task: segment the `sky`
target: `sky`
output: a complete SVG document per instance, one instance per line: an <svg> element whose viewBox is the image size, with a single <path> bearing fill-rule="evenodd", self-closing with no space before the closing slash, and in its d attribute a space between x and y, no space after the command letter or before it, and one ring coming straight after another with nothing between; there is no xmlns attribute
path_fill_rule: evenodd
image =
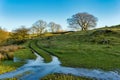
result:
<svg viewBox="0 0 120 80"><path fill-rule="evenodd" d="M64 28L62 29L67 29L68 24L67 22L67 18L69 18L73 15L80 12L80 13L85 12L86 12L93 15L98 18L97 27L103 27L107 25L108 26L120 24L120 0L0 0L0 25L1 27L10 31L15 29L21 26L21 25L25 25L27 27L31 27L33 23L34 23L39 20L43 20L47 22L48 23L52 21L59 24Z"/></svg>

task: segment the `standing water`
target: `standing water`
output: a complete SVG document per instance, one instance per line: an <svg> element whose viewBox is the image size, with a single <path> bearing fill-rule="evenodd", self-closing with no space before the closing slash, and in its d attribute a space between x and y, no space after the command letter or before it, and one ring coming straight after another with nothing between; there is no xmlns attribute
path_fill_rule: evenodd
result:
<svg viewBox="0 0 120 80"><path fill-rule="evenodd" d="M49 74L53 73L57 73L72 74L78 76L88 77L91 78L95 78L99 80L120 80L120 76L117 72L109 71L107 72L99 70L93 70L81 68L76 68L66 67L59 65L61 64L57 57L53 56L52 57L52 62L48 63L44 63L43 58L36 53L33 53L37 56L36 60L29 60L26 62L28 63L14 71L0 75L0 79L11 78L15 77L16 78L22 80L39 80L43 77Z"/></svg>

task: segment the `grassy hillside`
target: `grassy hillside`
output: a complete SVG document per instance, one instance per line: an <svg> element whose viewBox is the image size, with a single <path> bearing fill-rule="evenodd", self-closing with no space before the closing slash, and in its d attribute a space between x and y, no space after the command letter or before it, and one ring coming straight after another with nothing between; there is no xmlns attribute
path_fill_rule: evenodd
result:
<svg viewBox="0 0 120 80"><path fill-rule="evenodd" d="M92 68L108 70L112 70L120 68L120 33L120 26L113 26L111 27L107 27L94 30L86 31L87 32L78 31L80 32L75 32L67 34L64 34L56 36L47 37L40 39L39 40L37 43L38 45L52 53L57 56L58 56L62 63L62 65L67 66L77 67L86 68Z"/></svg>
<svg viewBox="0 0 120 80"><path fill-rule="evenodd" d="M73 32L61 34L62 35L58 34L53 36L53 34L50 35L42 38L32 40L31 42L30 41L27 42L24 44L21 45L25 47L25 48L18 50L14 53L14 56L23 59L34 59L35 57L35 55L34 55L29 47L30 47L36 52L40 54L45 60L45 62L50 62L51 60L51 56L49 55L51 54L54 55L58 57L62 63L62 65L66 66L84 68L96 69L113 70L120 69L120 25L117 26L107 27L86 31L85 32L83 31ZM22 62L20 63L21 62L14 63L14 62L10 60L8 61L1 61L0 64L0 74L14 70L25 63ZM43 78L43 80L46 79L53 79L55 78L63 80L64 79L71 79L86 80L90 80L86 78L82 78L69 75L59 74L52 74ZM49 52L50 54L48 54L47 52ZM29 42L31 43L29 44ZM40 49L44 49L42 50Z"/></svg>

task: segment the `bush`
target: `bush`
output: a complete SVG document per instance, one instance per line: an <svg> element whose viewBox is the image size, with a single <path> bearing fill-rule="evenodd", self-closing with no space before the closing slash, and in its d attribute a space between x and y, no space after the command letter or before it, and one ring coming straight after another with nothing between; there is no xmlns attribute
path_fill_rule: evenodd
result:
<svg viewBox="0 0 120 80"><path fill-rule="evenodd" d="M0 60L4 60L4 56L0 53Z"/></svg>
<svg viewBox="0 0 120 80"><path fill-rule="evenodd" d="M14 45L10 45L8 46L4 46L0 47L0 60L4 60L9 59L9 60L13 59L14 55L14 53L16 50L25 48L25 47Z"/></svg>

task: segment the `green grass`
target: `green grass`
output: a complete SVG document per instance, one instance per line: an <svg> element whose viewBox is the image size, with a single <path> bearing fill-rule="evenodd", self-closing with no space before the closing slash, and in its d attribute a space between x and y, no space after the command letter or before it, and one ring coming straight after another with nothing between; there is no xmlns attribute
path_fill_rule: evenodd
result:
<svg viewBox="0 0 120 80"><path fill-rule="evenodd" d="M38 45L37 47L36 41L38 40L33 40L32 42L31 40L30 47L41 56L43 57L45 62L49 62L53 60L52 59L50 55L51 54L49 54L46 52L40 49Z"/></svg>
<svg viewBox="0 0 120 80"><path fill-rule="evenodd" d="M70 75L66 74L52 74L48 75L42 78L41 80L92 80L94 79L90 79L82 77L75 76L68 74Z"/></svg>
<svg viewBox="0 0 120 80"><path fill-rule="evenodd" d="M0 74L6 73L7 72L12 71L25 64L25 62L13 62L13 60L7 60L3 61L0 61ZM34 59L37 57L32 53L31 49L28 48L29 41L21 45L22 46L26 47L24 49L20 49L14 52L14 56L16 57L24 60L25 59Z"/></svg>
<svg viewBox="0 0 120 80"><path fill-rule="evenodd" d="M69 34L57 36L50 37L49 41L47 38L41 39L39 41L38 45L47 50L51 52L55 55L59 57L59 58L62 63L62 65L67 66L78 67L82 68L99 69L110 70L114 70L120 68L120 32L116 30L112 30L112 28L109 29L113 32L105 32L102 34L100 33L102 32L98 31L102 29L95 30L84 32L76 32ZM102 43L102 40L108 40L111 42L109 43Z"/></svg>
<svg viewBox="0 0 120 80"><path fill-rule="evenodd" d="M14 55L16 57L22 59L35 59L36 57L29 48L24 48L26 49L21 49L15 52Z"/></svg>
<svg viewBox="0 0 120 80"><path fill-rule="evenodd" d="M19 50L14 53L14 56L22 59L35 59L37 57L31 52L33 51L29 48L30 40L28 40L28 41L21 45L22 46L25 48Z"/></svg>
<svg viewBox="0 0 120 80"><path fill-rule="evenodd" d="M5 61L1 61L0 64L0 74L6 73L7 72L12 71L16 69L24 64L24 62L13 62L12 60L9 60Z"/></svg>
<svg viewBox="0 0 120 80"><path fill-rule="evenodd" d="M57 35L49 38L36 39L31 41L29 46L29 41L21 46L25 46L25 48L17 51L15 53L15 57L18 57L24 59L34 59L35 57L35 56L28 47L30 46L33 50L42 56L45 60L45 62L50 62L51 60L51 56L40 48L41 46L44 50L45 49L58 57L64 66L76 67L83 68L98 69L111 70L120 69L120 27L114 27L110 28L103 28L95 30L84 32L83 31L70 33L69 34ZM14 70L24 64L23 62L19 63L14 63L14 62L10 60L11 61L4 61L0 62L0 74ZM62 80L68 78L68 80L73 79L73 76L66 75L57 75L58 79L58 80ZM50 75L48 76L43 79L48 78L46 79L53 78L51 79L55 78L56 74L52 74L54 75ZM99 30L111 30L111 32L102 32ZM108 43L103 43L102 40L106 40L111 42ZM78 76L77 79L79 80ZM64 76L64 78L62 77ZM79 79L81 80L81 78ZM84 80L84 78L82 79Z"/></svg>

